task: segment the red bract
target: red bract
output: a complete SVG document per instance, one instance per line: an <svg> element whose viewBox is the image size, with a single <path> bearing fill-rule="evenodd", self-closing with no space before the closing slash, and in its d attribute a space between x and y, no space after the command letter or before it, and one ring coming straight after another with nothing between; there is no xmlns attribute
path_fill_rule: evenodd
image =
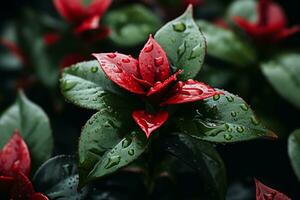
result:
<svg viewBox="0 0 300 200"><path fill-rule="evenodd" d="M271 188L270 188L263 184L259 181L255 179L256 189L256 200L291 200L290 198L283 194Z"/></svg>
<svg viewBox="0 0 300 200"><path fill-rule="evenodd" d="M141 96L150 102L163 106L174 104L178 104L196 101L208 98L220 93L209 86L203 83L193 80L189 80L185 82L178 81L176 85L171 85L178 79L176 78L183 70L179 70L174 74L170 76L170 65L166 54L157 42L150 35L149 40L141 51L138 60L137 60L130 56L118 53L107 53L93 54L98 60L102 69L109 79L121 87L133 93ZM165 111L159 111L156 113L150 113L144 110L140 110L132 112L132 117L145 133L148 138L152 132L157 129L166 122L169 114Z"/></svg>
<svg viewBox="0 0 300 200"><path fill-rule="evenodd" d="M8 142L3 148L0 152L0 190L1 194L8 195L9 199L16 200L47 200L48 198L42 194L35 192L31 182L27 177L30 171L30 155L26 144L20 135L17 130L16 130L11 138Z"/></svg>
<svg viewBox="0 0 300 200"><path fill-rule="evenodd" d="M235 23L240 27L248 34L259 42L266 42L270 43L279 41L293 34L300 31L300 26L295 26L291 28L286 28L287 20L284 12L282 8L277 4L270 1L272 0L260 0L257 6L258 20L257 22L250 22L243 18L239 16L234 17Z"/></svg>
<svg viewBox="0 0 300 200"><path fill-rule="evenodd" d="M92 30L96 31L101 35L103 31L106 33L108 32L103 30L105 29L99 25L101 24L99 24L101 18L110 5L111 4L111 0L92 0L87 4L89 5L85 5L84 0L54 0L54 4L56 8L60 14L62 16L69 22L74 25L75 29L74 28L75 33L82 33L86 31L90 31Z"/></svg>

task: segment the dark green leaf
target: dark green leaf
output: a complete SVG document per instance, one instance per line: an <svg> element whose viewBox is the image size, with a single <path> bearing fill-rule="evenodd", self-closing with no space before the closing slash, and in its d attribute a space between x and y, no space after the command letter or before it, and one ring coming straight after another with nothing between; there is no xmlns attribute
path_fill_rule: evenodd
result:
<svg viewBox="0 0 300 200"><path fill-rule="evenodd" d="M115 86L113 82L107 78L101 69L97 61L91 61L87 62L82 62L72 66L64 70L62 77L60 81L60 86L63 94L66 99L71 102L78 106L90 109L94 109L99 110L108 106L112 106L113 105L117 106L122 103L123 100L116 94L120 94L119 88Z"/></svg>
<svg viewBox="0 0 300 200"><path fill-rule="evenodd" d="M258 17L256 13L257 9L257 1L253 0L236 0L232 2L228 9L226 14L228 19L230 20L235 16L239 16L252 22L256 22Z"/></svg>
<svg viewBox="0 0 300 200"><path fill-rule="evenodd" d="M224 92L224 95L217 95L211 98L201 101L195 103L186 108L187 112L180 117L177 123L181 131L194 137L200 139L213 142L228 143L249 140L259 138L276 138L276 135L272 132L264 127L258 120L249 106L243 99L228 92L220 90L220 91Z"/></svg>
<svg viewBox="0 0 300 200"><path fill-rule="evenodd" d="M137 45L147 40L150 34L156 31L159 27L161 23L159 18L151 11L141 5L129 5L131 6L124 7L114 10L110 11L106 14L104 19L104 23L111 28L112 31L110 35L110 39L115 43L122 46L132 46Z"/></svg>
<svg viewBox="0 0 300 200"><path fill-rule="evenodd" d="M300 70L300 53L286 53L281 55L277 56L268 62L261 65L263 73L278 93L288 101L300 109L300 76L299 78Z"/></svg>
<svg viewBox="0 0 300 200"><path fill-rule="evenodd" d="M240 66L246 66L251 64L255 62L256 58L255 52L253 48L248 44L239 39L235 34L235 33L230 30L218 27L208 22L202 20L198 20L197 23L200 29L202 30L207 42L207 51L208 55L233 64Z"/></svg>
<svg viewBox="0 0 300 200"><path fill-rule="evenodd" d="M18 129L20 133L24 139L29 148L31 156L32 161L35 167L41 164L50 157L53 148L53 144L52 133L48 117L42 109L27 99L23 92L20 92L16 101L13 105L4 112L0 118L0 147L2 148L7 142L15 129Z"/></svg>
<svg viewBox="0 0 300 200"><path fill-rule="evenodd" d="M121 108L109 107L111 108L103 109L94 115L93 115L83 128L79 142L79 172L81 185L86 184L86 182L106 175L112 173L118 169L130 163L139 157L143 152L147 143L145 134L138 129L137 131L134 130L136 126L131 117L131 113L127 110L119 109Z"/></svg>
<svg viewBox="0 0 300 200"><path fill-rule="evenodd" d="M179 17L174 20L169 22L164 26L156 33L155 38L165 51L174 70L181 69L185 69L181 77L181 78L185 80L190 78L194 78L198 73L203 65L205 54L206 45L205 43L205 39L195 22L192 15L193 15L192 8L193 7L189 6L185 13Z"/></svg>
<svg viewBox="0 0 300 200"><path fill-rule="evenodd" d="M35 188L38 192L41 192L46 195L51 199L64 200L79 200L84 199L88 192L88 188L86 187L82 188L81 190L77 190L79 182L79 178L75 158L71 156L60 155L52 158L45 162L37 171L34 176L33 181Z"/></svg>
<svg viewBox="0 0 300 200"><path fill-rule="evenodd" d="M205 185L204 191L209 197L206 199L215 199L224 200L226 192L226 173L224 164L222 160L216 150L209 144L205 142L199 141L189 136L182 134L178 134L173 136L167 137L165 143L167 151L184 162L196 171Z"/></svg>
<svg viewBox="0 0 300 200"><path fill-rule="evenodd" d="M296 129L289 137L288 142L288 152L292 166L296 175L297 175L299 182L300 180L300 129Z"/></svg>

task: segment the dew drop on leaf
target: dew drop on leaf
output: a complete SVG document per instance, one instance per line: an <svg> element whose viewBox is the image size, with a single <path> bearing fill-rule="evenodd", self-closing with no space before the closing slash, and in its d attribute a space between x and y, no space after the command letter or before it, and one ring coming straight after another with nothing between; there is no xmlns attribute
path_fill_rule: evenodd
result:
<svg viewBox="0 0 300 200"><path fill-rule="evenodd" d="M70 82L66 80L65 79L62 83L62 88L64 91L68 91L75 87L76 83L74 82Z"/></svg>
<svg viewBox="0 0 300 200"><path fill-rule="evenodd" d="M132 156L134 155L134 149L130 149L128 152L129 155Z"/></svg>
<svg viewBox="0 0 300 200"><path fill-rule="evenodd" d="M159 66L163 64L164 62L163 57L161 56L154 59L154 61L156 66Z"/></svg>
<svg viewBox="0 0 300 200"><path fill-rule="evenodd" d="M202 51L201 44L200 43L194 47L191 52L189 59L193 59L201 55Z"/></svg>
<svg viewBox="0 0 300 200"><path fill-rule="evenodd" d="M177 50L178 61L179 60L180 60L184 53L185 53L186 49L186 41L184 41L179 47Z"/></svg>
<svg viewBox="0 0 300 200"><path fill-rule="evenodd" d="M92 68L91 66L91 71L92 73L96 73L98 71L98 67L94 66Z"/></svg>
<svg viewBox="0 0 300 200"><path fill-rule="evenodd" d="M235 99L231 96L226 96L227 101L229 102L233 102L234 100Z"/></svg>
<svg viewBox="0 0 300 200"><path fill-rule="evenodd" d="M249 110L249 106L245 104L241 104L240 107L242 110L247 111Z"/></svg>
<svg viewBox="0 0 300 200"><path fill-rule="evenodd" d="M216 101L220 99L220 94L217 94L213 96L213 100Z"/></svg>
<svg viewBox="0 0 300 200"><path fill-rule="evenodd" d="M236 117L237 116L237 112L233 111L232 110L231 115L232 117Z"/></svg>
<svg viewBox="0 0 300 200"><path fill-rule="evenodd" d="M108 169L117 165L120 163L121 157L119 156L113 156L109 157L106 165L105 166L106 169Z"/></svg>
<svg viewBox="0 0 300 200"><path fill-rule="evenodd" d="M252 124L257 125L259 124L259 122L255 116L251 116L251 120Z"/></svg>
<svg viewBox="0 0 300 200"><path fill-rule="evenodd" d="M127 138L123 140L122 143L122 148L126 148L132 143L132 139L128 138Z"/></svg>
<svg viewBox="0 0 300 200"><path fill-rule="evenodd" d="M114 53L110 53L106 55L108 56L107 57L111 58L112 59L116 57L117 55Z"/></svg>
<svg viewBox="0 0 300 200"><path fill-rule="evenodd" d="M144 51L148 53L152 51L153 49L153 45L151 41L147 43L144 48Z"/></svg>
<svg viewBox="0 0 300 200"><path fill-rule="evenodd" d="M124 63L130 63L130 59L128 58L123 58L122 61Z"/></svg>
<svg viewBox="0 0 300 200"><path fill-rule="evenodd" d="M228 133L224 134L224 139L228 141L232 139L234 137L230 134L226 134Z"/></svg>
<svg viewBox="0 0 300 200"><path fill-rule="evenodd" d="M173 30L178 32L182 32L186 30L186 26L185 23L181 22L176 22L172 24L173 28Z"/></svg>
<svg viewBox="0 0 300 200"><path fill-rule="evenodd" d="M236 128L237 132L241 133L244 132L245 129L243 128L245 127L239 126Z"/></svg>

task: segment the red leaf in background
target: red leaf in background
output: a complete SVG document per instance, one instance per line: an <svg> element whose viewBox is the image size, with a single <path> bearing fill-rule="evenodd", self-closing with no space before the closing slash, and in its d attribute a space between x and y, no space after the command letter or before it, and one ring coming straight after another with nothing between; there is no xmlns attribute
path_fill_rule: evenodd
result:
<svg viewBox="0 0 300 200"><path fill-rule="evenodd" d="M160 46L153 38L151 34L146 44L139 54L139 68L141 76L143 79L152 84L153 84L158 81L162 82L168 78L170 74L170 68L167 56L163 49Z"/></svg>
<svg viewBox="0 0 300 200"><path fill-rule="evenodd" d="M138 61L130 56L124 55L125 54L113 53L101 53L99 54L93 54L93 56L97 58L99 62L102 69L109 79L111 80L121 87L133 93L138 94L145 94L144 88L140 85L136 78L140 78L140 76L138 70Z"/></svg>
<svg viewBox="0 0 300 200"><path fill-rule="evenodd" d="M23 140L18 131L16 130L11 138L8 142L3 148L0 152L0 175L9 176L15 177L14 176L17 172L21 172L25 174L26 175L28 175L30 171L30 166L31 164L29 151L26 144Z"/></svg>
<svg viewBox="0 0 300 200"><path fill-rule="evenodd" d="M275 190L263 184L259 181L256 179L255 178L256 190L256 200L291 200L291 199L282 193Z"/></svg>
<svg viewBox="0 0 300 200"><path fill-rule="evenodd" d="M284 12L282 8L277 4L270 1L272 0L260 0L257 6L258 18L258 22L250 22L243 18L239 16L234 17L233 19L237 25L241 28L248 34L252 37L260 42L265 43L270 43L277 42L295 33L300 31L300 26L295 26L291 28L286 28L287 20Z"/></svg>
<svg viewBox="0 0 300 200"><path fill-rule="evenodd" d="M91 0L91 3L88 5L84 5L84 4L83 0L54 0L54 4L56 8L60 14L62 16L69 22L75 25L76 26L75 31L75 32L79 33L88 30L94 29L98 29L99 27L99 22L102 16L111 4L111 0Z"/></svg>
<svg viewBox="0 0 300 200"><path fill-rule="evenodd" d="M169 97L161 103L161 106L172 104L179 104L183 103L192 102L205 99L213 96L219 94L224 94L222 93L217 91L213 88L201 82L200 82L190 79L189 81L183 82L179 81L172 89L171 94L171 96Z"/></svg>
<svg viewBox="0 0 300 200"><path fill-rule="evenodd" d="M150 137L151 133L157 129L161 126L167 121L168 117L168 113L165 111L160 111L154 114L149 113L143 110L138 110L140 111L134 111L132 114L132 116L135 121L145 133L148 139Z"/></svg>
<svg viewBox="0 0 300 200"><path fill-rule="evenodd" d="M45 34L43 37L44 43L47 45L52 45L59 41L61 37L62 36L58 33L54 32L52 32Z"/></svg>

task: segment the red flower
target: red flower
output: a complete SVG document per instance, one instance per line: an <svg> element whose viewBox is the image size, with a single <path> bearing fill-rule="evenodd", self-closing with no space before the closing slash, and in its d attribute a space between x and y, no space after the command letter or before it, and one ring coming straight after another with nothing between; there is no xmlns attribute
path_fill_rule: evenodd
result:
<svg viewBox="0 0 300 200"><path fill-rule="evenodd" d="M296 33L300 31L300 26L295 26L291 28L286 28L287 20L284 12L282 8L277 4L270 1L272 0L260 0L257 6L258 17L258 21L253 23L246 20L239 16L233 17L236 24L252 37L260 42L266 42L270 43L279 41L291 35Z"/></svg>
<svg viewBox="0 0 300 200"><path fill-rule="evenodd" d="M89 31L93 31L92 35L95 35L95 31L97 34L97 39L99 39L107 36L109 32L107 28L100 26L100 20L103 15L110 5L112 0L91 0L89 4L87 5L84 4L84 0L54 0L54 4L59 13L63 17L69 22L74 25L74 33L80 34Z"/></svg>
<svg viewBox="0 0 300 200"><path fill-rule="evenodd" d="M175 85L170 85L178 79L176 78L183 70L179 70L174 74L170 76L170 66L165 52L154 39L150 35L149 40L141 51L138 60L137 60L130 56L118 53L107 53L93 54L98 60L102 69L109 79L121 87L133 93L141 96L150 102L155 103L161 106L191 102L201 100L215 95L220 93L204 83L193 80L189 80L185 82L178 81ZM161 110L156 113L150 113L144 110L140 110L132 112L132 117L145 133L148 138L152 132L164 124L168 118L168 112Z"/></svg>
<svg viewBox="0 0 300 200"><path fill-rule="evenodd" d="M290 198L283 194L271 188L270 188L263 184L259 181L255 179L256 189L256 200L287 200L291 200Z"/></svg>
<svg viewBox="0 0 300 200"><path fill-rule="evenodd" d="M3 148L0 152L0 193L9 197L14 200L48 200L47 197L40 193L36 193L30 181L27 176L29 175L31 162L30 159L30 155L26 144L16 129L14 134L9 141Z"/></svg>

